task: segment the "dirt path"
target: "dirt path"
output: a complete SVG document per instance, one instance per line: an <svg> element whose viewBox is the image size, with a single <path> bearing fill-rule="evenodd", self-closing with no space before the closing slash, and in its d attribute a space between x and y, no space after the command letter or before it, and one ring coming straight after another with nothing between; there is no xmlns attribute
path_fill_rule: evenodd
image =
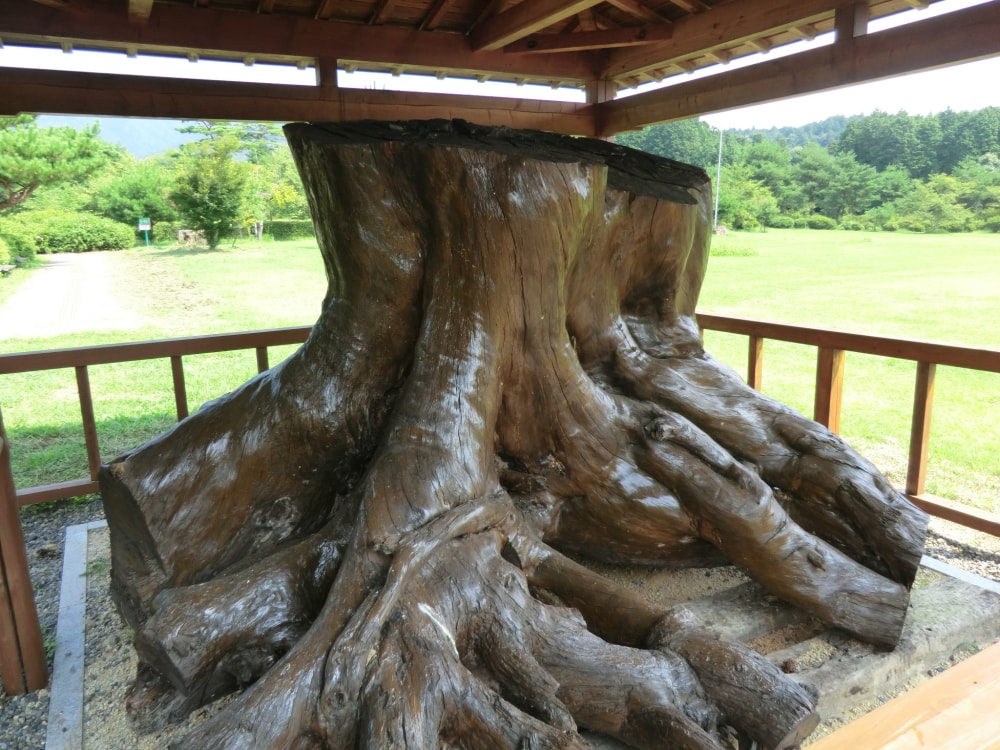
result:
<svg viewBox="0 0 1000 750"><path fill-rule="evenodd" d="M116 265L106 252L59 254L41 257L43 264L11 298L0 307L0 336L5 339L46 337L90 331L125 330L140 328L148 323L144 316L122 304L129 295L115 294Z"/></svg>

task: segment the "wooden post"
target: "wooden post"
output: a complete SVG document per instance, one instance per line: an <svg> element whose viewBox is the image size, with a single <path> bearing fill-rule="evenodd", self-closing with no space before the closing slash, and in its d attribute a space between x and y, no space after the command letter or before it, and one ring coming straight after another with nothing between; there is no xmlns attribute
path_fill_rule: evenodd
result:
<svg viewBox="0 0 1000 750"><path fill-rule="evenodd" d="M822 424L835 433L839 433L840 428L845 354L843 350L820 347L818 352L814 414L814 420Z"/></svg>
<svg viewBox="0 0 1000 750"><path fill-rule="evenodd" d="M178 355L170 357L177 416L178 422L188 416L188 405L185 380L182 357Z"/></svg>
<svg viewBox="0 0 1000 750"><path fill-rule="evenodd" d="M89 474L91 479L96 480L102 463L98 441L93 402L89 380L88 368L84 366L75 367L83 428L88 462Z"/></svg>
<svg viewBox="0 0 1000 750"><path fill-rule="evenodd" d="M908 467L905 488L907 495L919 495L924 493L930 436L931 417L936 367L934 363L918 362L917 367L910 441Z"/></svg>
<svg viewBox="0 0 1000 750"><path fill-rule="evenodd" d="M604 103L614 100L616 93L616 87L613 81L602 79L596 79L586 82L586 103L592 107L593 115L593 135L612 142L613 134L605 135L603 131L603 121Z"/></svg>
<svg viewBox="0 0 1000 750"><path fill-rule="evenodd" d="M258 373L262 373L269 369L269 364L268 351L266 347L258 347L256 350L256 360Z"/></svg>
<svg viewBox="0 0 1000 750"><path fill-rule="evenodd" d="M764 338L759 336L749 336L748 357L747 384L759 392L762 387L763 357L763 352Z"/></svg>
<svg viewBox="0 0 1000 750"><path fill-rule="evenodd" d="M850 45L855 37L866 36L869 17L869 8L867 3L851 2L835 9L835 26L836 34L835 43L839 45Z"/></svg>
<svg viewBox="0 0 1000 750"><path fill-rule="evenodd" d="M317 85L322 91L327 92L335 93L338 87L337 74L337 58L320 57L316 59L315 65Z"/></svg>
<svg viewBox="0 0 1000 750"><path fill-rule="evenodd" d="M36 690L45 686L48 678L42 637L27 564L27 559L10 459L9 445L0 413L0 676L5 694L18 694Z"/></svg>

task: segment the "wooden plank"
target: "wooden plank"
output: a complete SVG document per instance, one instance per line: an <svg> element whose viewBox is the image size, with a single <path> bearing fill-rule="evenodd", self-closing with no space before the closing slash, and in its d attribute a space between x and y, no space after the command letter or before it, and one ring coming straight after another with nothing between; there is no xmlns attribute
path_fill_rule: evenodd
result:
<svg viewBox="0 0 1000 750"><path fill-rule="evenodd" d="M170 357L173 388L174 392L177 417L178 421L182 420L188 416L188 403L182 357L178 355Z"/></svg>
<svg viewBox="0 0 1000 750"><path fill-rule="evenodd" d="M918 495L924 493L930 438L931 420L936 364L918 361L917 366L907 472L905 486L907 494Z"/></svg>
<svg viewBox="0 0 1000 750"><path fill-rule="evenodd" d="M674 35L670 41L652 48L617 51L610 53L603 75L614 78L641 74L690 57L700 55L707 50L722 46L731 47L757 37L775 33L784 29L832 17L836 3L832 0L784 0L778 3L771 0L741 0L738 11L734 6L728 14L718 12L693 14L679 19L673 22Z"/></svg>
<svg viewBox="0 0 1000 750"><path fill-rule="evenodd" d="M53 39L65 38L79 47L116 48L137 47L140 51L185 56L192 52L208 57L241 60L250 55L263 62L295 63L333 54L340 59L403 65L434 71L464 71L473 74L582 82L594 77L595 64L590 56L569 54L534 57L504 54L501 50L473 50L467 35L415 30L389 25L364 25L281 14L238 13L224 10L157 3L153 24L129 24L127 16L112 4L97 6L85 13L66 13L25 0L0 1L0 35L6 43L25 42L50 46Z"/></svg>
<svg viewBox="0 0 1000 750"><path fill-rule="evenodd" d="M23 506L97 493L99 489L98 481L87 478L80 479L28 488L17 492L17 501L19 506Z"/></svg>
<svg viewBox="0 0 1000 750"><path fill-rule="evenodd" d="M152 10L153 0L128 0L128 16L130 21L134 23L144 23L148 22Z"/></svg>
<svg viewBox="0 0 1000 750"><path fill-rule="evenodd" d="M79 366L75 368L82 422L91 480L96 480L102 462L100 452L95 418L93 401L87 366Z"/></svg>
<svg viewBox="0 0 1000 750"><path fill-rule="evenodd" d="M825 347L892 358L932 362L941 365L960 367L1000 373L1000 350L982 347L967 347L910 339L899 339L785 324L756 319L721 316L704 313L698 313L699 326L706 329L778 340L820 347Z"/></svg>
<svg viewBox="0 0 1000 750"><path fill-rule="evenodd" d="M45 686L48 676L42 637L28 568L26 551L20 520L16 489L10 468L10 449L0 413L0 466L7 468L0 469L0 561L3 590L0 594L0 611L6 611L0 617L6 636L0 643L4 691L12 692L30 692Z"/></svg>
<svg viewBox="0 0 1000 750"><path fill-rule="evenodd" d="M671 38L673 34L673 27L666 24L650 24L641 26L604 30L579 32L567 34L538 34L520 40L504 47L504 52L527 54L538 53L571 52L594 49L609 49L619 47L646 45Z"/></svg>
<svg viewBox="0 0 1000 750"><path fill-rule="evenodd" d="M637 129L653 123L671 121L853 84L1000 55L1000 2L991 2L979 6L854 39L849 55L836 44L640 94L603 105L605 135ZM621 74L621 68L612 66L603 75L614 78Z"/></svg>
<svg viewBox="0 0 1000 750"><path fill-rule="evenodd" d="M475 28L470 36L472 50L497 50L519 39L530 35L546 27L600 4L604 0L532 0L532 2L522 2L503 12L486 20Z"/></svg>
<svg viewBox="0 0 1000 750"><path fill-rule="evenodd" d="M310 325L284 328L228 334L219 334L172 339L74 348L15 354L0 354L0 375L134 361L163 358L184 355L205 354L254 348L304 343L312 329Z"/></svg>
<svg viewBox="0 0 1000 750"><path fill-rule="evenodd" d="M762 387L764 338L759 336L750 336L748 344L748 365L747 384L759 392Z"/></svg>
<svg viewBox="0 0 1000 750"><path fill-rule="evenodd" d="M0 69L0 115L24 112L190 119L223 119L261 121L338 121L368 119L388 120L458 118L486 125L545 130L572 135L595 135L592 106L550 101L339 88L333 91L316 87L170 79L148 77L13 69Z"/></svg>
<svg viewBox="0 0 1000 750"><path fill-rule="evenodd" d="M913 750L931 748L954 750L986 750L997 747L1000 727L995 711L1000 699L1000 644L996 644L969 658L810 746L810 750L857 750L864 748L887 750Z"/></svg>
<svg viewBox="0 0 1000 750"><path fill-rule="evenodd" d="M941 518L978 531L1000 537L1000 515L991 513L929 494L913 495L907 494L907 498L930 515Z"/></svg>
<svg viewBox="0 0 1000 750"><path fill-rule="evenodd" d="M818 352L814 409L814 420L824 425L835 434L840 433L845 355L844 350L821 347Z"/></svg>

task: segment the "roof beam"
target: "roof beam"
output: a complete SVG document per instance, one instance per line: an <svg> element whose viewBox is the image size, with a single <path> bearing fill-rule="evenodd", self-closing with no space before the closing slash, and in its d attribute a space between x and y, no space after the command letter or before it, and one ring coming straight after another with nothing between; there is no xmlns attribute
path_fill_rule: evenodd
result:
<svg viewBox="0 0 1000 750"><path fill-rule="evenodd" d="M429 9L419 26L420 30L426 30L430 31L436 28L440 22L444 14L452 0L436 0Z"/></svg>
<svg viewBox="0 0 1000 750"><path fill-rule="evenodd" d="M384 23L390 16L394 6L397 0L378 0L375 8L369 20L369 24L380 25Z"/></svg>
<svg viewBox="0 0 1000 750"><path fill-rule="evenodd" d="M334 121L364 119L396 120L400 119L459 118L483 124L547 130L567 134L594 135L594 107L571 103L357 89L321 89L309 87L188 80L34 70L0 69L0 116L20 112L80 114L185 119L213 119L263 121L324 120Z"/></svg>
<svg viewBox="0 0 1000 750"><path fill-rule="evenodd" d="M674 34L669 42L636 50L613 50L601 77L614 78L640 74L680 60L703 54L708 50L723 46L730 48L746 41L796 26L806 25L825 17L831 17L837 0L730 0L725 6L718 6L711 11L684 17L673 22Z"/></svg>
<svg viewBox="0 0 1000 750"><path fill-rule="evenodd" d="M495 50L581 12L598 4L604 0L531 0L531 2L523 2L485 21L474 29L471 35L472 48L476 50Z"/></svg>
<svg viewBox="0 0 1000 750"><path fill-rule="evenodd" d="M660 122L676 120L848 85L1000 55L1000 2L991 2L945 15L868 35L855 37L847 42L809 51L602 104L602 135L606 136Z"/></svg>
<svg viewBox="0 0 1000 750"><path fill-rule="evenodd" d="M531 36L504 47L504 51L510 53L537 53L568 52L597 49L608 49L620 47L643 45L669 40L674 33L671 25L662 23L600 31L589 31L566 34L541 34Z"/></svg>
<svg viewBox="0 0 1000 750"><path fill-rule="evenodd" d="M249 55L261 60L293 62L330 56L343 60L401 66L430 71L469 71L480 74L582 83L595 77L597 65L585 54L538 56L508 55L500 51L473 51L466 36L458 34L403 29L389 25L370 26L274 14L268 15L157 4L155 22L141 25L129 23L125 15L102 6L84 14L62 12L30 2L0 2L0 32L7 43L24 42L50 44L52 39L65 38L80 47L123 49L131 45L145 51L186 56L193 51L205 58L213 56L240 60Z"/></svg>
<svg viewBox="0 0 1000 750"><path fill-rule="evenodd" d="M152 10L153 0L128 0L128 16L130 21L140 23L144 23L148 22Z"/></svg>
<svg viewBox="0 0 1000 750"><path fill-rule="evenodd" d="M637 0L607 0L607 2L622 11L642 20L652 22L664 22L669 23L670 19L656 12Z"/></svg>

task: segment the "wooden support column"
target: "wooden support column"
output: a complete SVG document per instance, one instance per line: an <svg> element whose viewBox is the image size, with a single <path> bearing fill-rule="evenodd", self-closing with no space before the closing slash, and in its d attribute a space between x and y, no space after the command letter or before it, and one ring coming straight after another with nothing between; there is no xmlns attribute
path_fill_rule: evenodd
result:
<svg viewBox="0 0 1000 750"><path fill-rule="evenodd" d="M748 357L747 384L759 392L762 388L763 356L764 337L756 336L749 336Z"/></svg>
<svg viewBox="0 0 1000 750"><path fill-rule="evenodd" d="M935 363L918 362L917 367L907 473L905 488L907 495L922 495L925 488L926 472L929 449L931 417L936 367Z"/></svg>
<svg viewBox="0 0 1000 750"><path fill-rule="evenodd" d="M0 682L5 693L11 695L34 691L45 686L48 678L43 642L30 578L15 486L11 469L9 444L0 413Z"/></svg>
<svg viewBox="0 0 1000 750"><path fill-rule="evenodd" d="M865 3L852 2L839 7L835 10L835 29L836 33L835 44L840 45L847 45L852 44L854 38L867 35L869 15L869 6Z"/></svg>
<svg viewBox="0 0 1000 750"><path fill-rule="evenodd" d="M269 362L268 349L265 347L256 347L256 361L258 373L262 373L269 369Z"/></svg>
<svg viewBox="0 0 1000 750"><path fill-rule="evenodd" d="M839 433L840 428L845 354L843 350L820 347L818 351L814 413L814 420L822 424L835 433Z"/></svg>
<svg viewBox="0 0 1000 750"><path fill-rule="evenodd" d="M586 103L592 107L594 133L603 133L602 125L604 118L604 104L614 100L616 93L616 87L613 81L605 79L596 79L586 82ZM601 136L603 140L614 141L614 135Z"/></svg>
<svg viewBox="0 0 1000 750"><path fill-rule="evenodd" d="M338 69L336 58L320 57L315 60L316 80L317 86L324 92L335 93L338 89L337 73Z"/></svg>

